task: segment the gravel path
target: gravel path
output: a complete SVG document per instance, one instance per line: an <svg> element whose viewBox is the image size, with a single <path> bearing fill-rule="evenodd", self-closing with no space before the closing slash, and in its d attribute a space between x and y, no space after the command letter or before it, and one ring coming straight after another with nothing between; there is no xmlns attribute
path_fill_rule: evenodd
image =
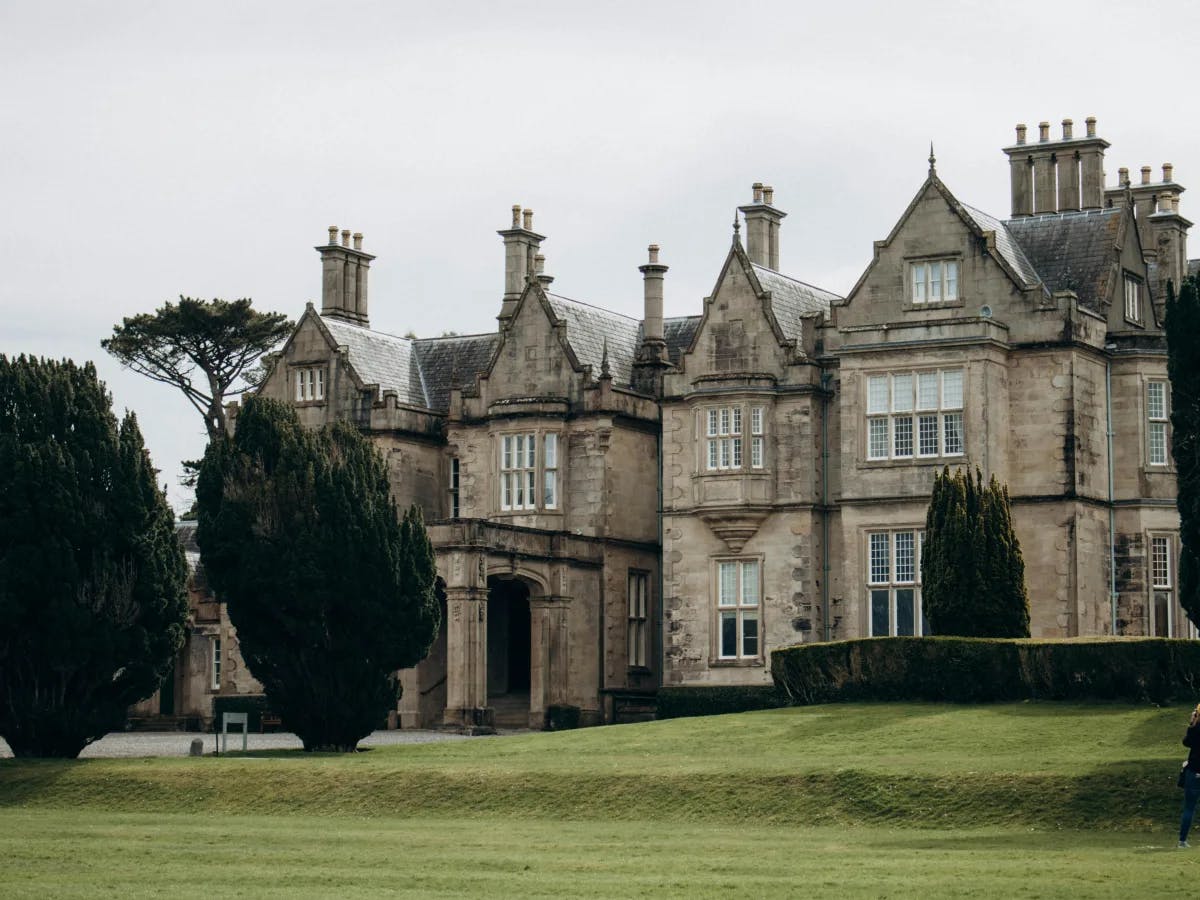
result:
<svg viewBox="0 0 1200 900"><path fill-rule="evenodd" d="M120 758L188 756L192 739L202 739L205 755L213 753L217 735L182 732L129 732L125 733L112 733L85 748L79 758ZM373 733L361 741L360 747L372 747L464 740L467 736L450 732L410 730L381 730ZM292 733L274 733L264 734L250 733L248 737L247 750L302 749L301 741ZM241 752L241 735L229 734L228 750ZM4 740L0 738L0 758L12 758L11 750Z"/></svg>

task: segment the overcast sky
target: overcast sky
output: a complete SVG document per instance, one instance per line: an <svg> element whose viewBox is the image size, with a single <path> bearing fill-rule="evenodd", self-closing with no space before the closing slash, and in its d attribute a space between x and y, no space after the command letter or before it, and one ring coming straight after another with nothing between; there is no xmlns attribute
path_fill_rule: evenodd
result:
<svg viewBox="0 0 1200 900"><path fill-rule="evenodd" d="M556 292L639 317L646 244L662 245L668 315L697 314L724 261L735 206L749 202L752 181L771 183L782 210L781 269L840 295L848 291L925 177L931 140L942 179L960 199L1001 217L1008 214L1008 169L1000 148L1013 142L1015 122L1054 124L1098 116L1110 186L1118 168L1174 162L1177 182L1200 185L1200 132L1193 47L1200 4L1163 1L1147 12L1132 3L1080 2L526 2L72 2L0 0L0 351L95 360L120 409L134 408L173 502L180 507L179 461L203 453L203 422L178 392L120 369L98 346L116 322L179 296L253 298L256 306L297 316L320 295L319 245L329 224L363 232L371 254L370 315L374 329L423 335L493 331L503 289L502 229L515 202L533 209Z"/></svg>

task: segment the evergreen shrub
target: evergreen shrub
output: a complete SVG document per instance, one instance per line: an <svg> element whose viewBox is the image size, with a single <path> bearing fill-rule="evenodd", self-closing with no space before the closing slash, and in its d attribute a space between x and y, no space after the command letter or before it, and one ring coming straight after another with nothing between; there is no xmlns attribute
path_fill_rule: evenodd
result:
<svg viewBox="0 0 1200 900"><path fill-rule="evenodd" d="M716 715L777 708L788 705L787 697L772 684L764 685L730 685L676 686L662 687L657 694L657 719L664 719Z"/></svg>
<svg viewBox="0 0 1200 900"><path fill-rule="evenodd" d="M854 701L919 701L986 702L1025 700L1088 700L1162 703L1200 700L1200 641L1150 638L1059 640L930 637L866 638L865 639L793 646L772 652L772 675L785 702L793 705Z"/></svg>

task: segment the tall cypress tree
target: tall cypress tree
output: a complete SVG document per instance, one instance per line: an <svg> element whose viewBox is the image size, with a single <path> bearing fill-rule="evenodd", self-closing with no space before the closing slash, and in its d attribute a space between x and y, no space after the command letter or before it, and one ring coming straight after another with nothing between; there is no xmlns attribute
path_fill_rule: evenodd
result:
<svg viewBox="0 0 1200 900"><path fill-rule="evenodd" d="M973 477L958 470L952 476L948 467L936 475L927 515L922 566L922 595L924 612L934 634L997 637L1028 637L1029 616L1022 555L1012 524L1008 492L992 478L985 487L978 469Z"/></svg>
<svg viewBox="0 0 1200 900"><path fill-rule="evenodd" d="M1168 285L1165 326L1168 351L1168 371L1171 388L1172 453L1177 475L1177 503L1180 519L1181 546L1179 572L1180 603L1192 622L1200 626L1200 343L1196 338L1200 331L1200 283L1194 276L1183 279L1178 295L1173 284Z"/></svg>
<svg viewBox="0 0 1200 900"><path fill-rule="evenodd" d="M186 609L184 556L174 534L173 516L159 487L134 416L129 412L118 425L110 400L92 365L0 356L0 731L17 756L75 756L89 743L125 725L127 706L149 695L161 684L183 639Z"/></svg>
<svg viewBox="0 0 1200 900"><path fill-rule="evenodd" d="M198 483L198 539L211 585L225 601L249 670L263 685L271 706L301 739L306 750L352 751L360 739L374 730L399 697L397 670L415 665L427 654L437 630L439 614L434 592L434 556L417 509L410 510L401 522L391 499L384 465L373 445L352 426L343 421L315 432L302 427L290 405L253 397L238 416L234 438L214 440L207 451Z"/></svg>

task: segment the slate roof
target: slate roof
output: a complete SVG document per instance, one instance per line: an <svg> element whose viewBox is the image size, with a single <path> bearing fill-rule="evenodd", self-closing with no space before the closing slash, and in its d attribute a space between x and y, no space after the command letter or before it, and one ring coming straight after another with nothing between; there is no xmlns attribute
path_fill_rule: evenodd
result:
<svg viewBox="0 0 1200 900"><path fill-rule="evenodd" d="M395 390L401 403L428 408L428 400L411 340L357 326L327 317L322 317L322 321L329 330L336 344L349 346L351 364L365 383L379 385L380 390Z"/></svg>
<svg viewBox="0 0 1200 900"><path fill-rule="evenodd" d="M771 306L776 319L786 338L799 342L802 336L802 318L820 313L827 313L831 302L842 299L837 295L812 286L775 271L756 264L751 264L763 290L771 293Z"/></svg>
<svg viewBox="0 0 1200 900"><path fill-rule="evenodd" d="M974 221L981 231L992 231L995 235L996 250L1010 267L1028 286L1040 282L1039 271L1029 258L1019 241L1009 228L1013 221L1004 222L966 204L961 204L964 210Z"/></svg>
<svg viewBox="0 0 1200 900"><path fill-rule="evenodd" d="M1118 236L1123 214L1121 208L1113 208L1066 213L1047 214L1011 219L1004 223L1022 248L1049 291L1072 290L1078 294L1080 305L1097 310L1107 296L1114 257L1113 250Z"/></svg>
<svg viewBox="0 0 1200 900"><path fill-rule="evenodd" d="M450 393L453 388L462 389L473 386L476 374L485 372L499 342L499 333L422 339L413 342L430 408L441 411L448 410Z"/></svg>
<svg viewBox="0 0 1200 900"><path fill-rule="evenodd" d="M616 385L628 386L632 380L632 366L639 339L640 321L558 295L547 293L547 298L556 317L566 321L566 338L581 365L592 365L592 377L599 377L606 340L610 372Z"/></svg>
<svg viewBox="0 0 1200 900"><path fill-rule="evenodd" d="M691 344L697 329L702 319L700 315L693 316L664 319L664 339L666 343L669 357L672 364L677 365L684 352Z"/></svg>

